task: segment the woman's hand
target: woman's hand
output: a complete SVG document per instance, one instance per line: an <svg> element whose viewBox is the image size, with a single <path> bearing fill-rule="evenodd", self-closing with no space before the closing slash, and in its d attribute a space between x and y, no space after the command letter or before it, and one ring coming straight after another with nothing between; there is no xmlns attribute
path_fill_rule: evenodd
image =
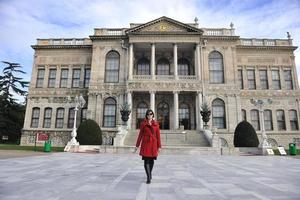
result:
<svg viewBox="0 0 300 200"><path fill-rule="evenodd" d="M158 148L158 153L160 153L161 149L162 148Z"/></svg>
<svg viewBox="0 0 300 200"><path fill-rule="evenodd" d="M133 154L134 152L135 154L138 149L138 147L135 147L133 151Z"/></svg>

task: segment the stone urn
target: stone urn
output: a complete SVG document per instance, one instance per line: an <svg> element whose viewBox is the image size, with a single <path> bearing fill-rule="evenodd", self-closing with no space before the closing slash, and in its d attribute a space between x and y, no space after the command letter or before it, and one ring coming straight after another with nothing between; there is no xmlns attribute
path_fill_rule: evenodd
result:
<svg viewBox="0 0 300 200"><path fill-rule="evenodd" d="M201 109L200 113L202 117L203 122L205 123L205 127L209 126L206 124L209 122L210 118L211 112L210 108L209 108L207 103L203 103L201 107Z"/></svg>

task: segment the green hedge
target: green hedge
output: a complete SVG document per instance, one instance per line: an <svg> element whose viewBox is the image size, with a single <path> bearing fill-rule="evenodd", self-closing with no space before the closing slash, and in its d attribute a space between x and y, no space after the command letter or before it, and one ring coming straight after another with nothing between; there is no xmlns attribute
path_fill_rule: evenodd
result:
<svg viewBox="0 0 300 200"><path fill-rule="evenodd" d="M76 138L80 144L81 145L101 145L102 143L102 132L98 124L94 120L88 119L81 123L77 131L77 136Z"/></svg>

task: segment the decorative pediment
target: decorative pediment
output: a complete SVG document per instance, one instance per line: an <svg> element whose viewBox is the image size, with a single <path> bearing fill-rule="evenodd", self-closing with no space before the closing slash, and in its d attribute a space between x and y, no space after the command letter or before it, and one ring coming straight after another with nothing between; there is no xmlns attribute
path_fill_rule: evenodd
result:
<svg viewBox="0 0 300 200"><path fill-rule="evenodd" d="M133 28L127 30L126 32L127 34L134 33L155 33L153 32L162 33L187 33L187 32L191 33L195 33L202 34L203 32L202 30L187 24L185 24L167 17L163 16L163 17L157 19L144 24L142 24Z"/></svg>

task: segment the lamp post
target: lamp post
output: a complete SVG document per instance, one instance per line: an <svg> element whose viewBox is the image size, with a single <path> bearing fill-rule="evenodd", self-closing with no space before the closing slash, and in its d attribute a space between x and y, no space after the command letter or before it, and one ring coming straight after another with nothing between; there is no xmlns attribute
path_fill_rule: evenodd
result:
<svg viewBox="0 0 300 200"><path fill-rule="evenodd" d="M263 100L261 99L251 99L250 102L257 107L258 107L260 115L261 127L261 133L262 131L261 137L261 141L259 145L259 147L263 149L263 154L265 151L265 149L269 147L269 145L267 141L267 137L265 129L264 118L264 111L263 106L268 105L272 103L272 99Z"/></svg>
<svg viewBox="0 0 300 200"><path fill-rule="evenodd" d="M81 94L78 98L77 94L76 97L74 99L75 106L74 111L75 109L74 117L74 121L73 128L71 134L72 138L71 139L68 143L67 146L78 145L79 145L79 141L78 143L76 139L77 133L76 125L77 111L84 106L86 102L82 96Z"/></svg>

